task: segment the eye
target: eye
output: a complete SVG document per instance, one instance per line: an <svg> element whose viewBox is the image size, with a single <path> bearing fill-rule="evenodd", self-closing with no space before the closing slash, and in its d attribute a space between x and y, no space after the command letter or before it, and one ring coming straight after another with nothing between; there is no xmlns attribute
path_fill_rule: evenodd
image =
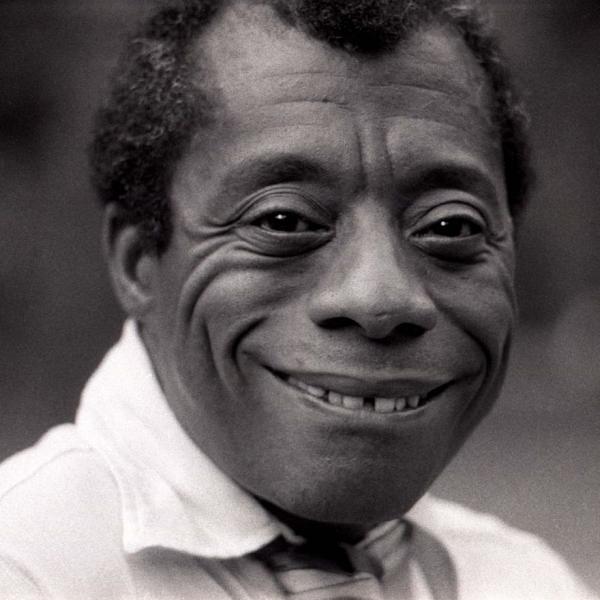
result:
<svg viewBox="0 0 600 600"><path fill-rule="evenodd" d="M333 220L331 214L326 211L321 203L305 192L281 187L262 191L253 198L251 206L242 214L237 223L236 231L238 235L251 245L252 250L259 254L276 257L288 257L297 256L315 250L331 239L334 234Z"/></svg>
<svg viewBox="0 0 600 600"><path fill-rule="evenodd" d="M448 238L466 238L483 233L483 226L472 218L463 216L456 216L454 217L443 218L438 220L417 232L418 237L422 237L430 235Z"/></svg>
<svg viewBox="0 0 600 600"><path fill-rule="evenodd" d="M475 261L485 253L489 242L489 232L488 221L482 213L471 204L465 202L453 201L443 203L431 209L419 217L411 228L410 236L414 243L423 251L430 255L445 261L452 262L469 263Z"/></svg>
<svg viewBox="0 0 600 600"><path fill-rule="evenodd" d="M285 210L277 210L265 214L254 220L251 224L267 231L282 233L302 233L321 230L324 228L319 225L304 217L295 211Z"/></svg>

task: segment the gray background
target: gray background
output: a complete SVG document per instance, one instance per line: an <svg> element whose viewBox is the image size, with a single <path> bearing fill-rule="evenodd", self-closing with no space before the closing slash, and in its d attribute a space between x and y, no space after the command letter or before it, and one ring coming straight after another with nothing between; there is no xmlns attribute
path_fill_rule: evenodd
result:
<svg viewBox="0 0 600 600"><path fill-rule="evenodd" d="M527 93L540 180L520 240L519 294L522 318L506 389L496 409L436 485L437 493L495 513L515 524L545 536L596 589L600 591L600 318L600 118L600 8L598 0L490 0L508 53ZM81 386L102 355L118 335L122 318L110 291L100 254L99 237L100 215L88 183L85 155L91 116L101 98L123 36L152 5L148 0L5 0L0 3L0 368L0 459L33 442L45 429L57 422L72 419Z"/></svg>

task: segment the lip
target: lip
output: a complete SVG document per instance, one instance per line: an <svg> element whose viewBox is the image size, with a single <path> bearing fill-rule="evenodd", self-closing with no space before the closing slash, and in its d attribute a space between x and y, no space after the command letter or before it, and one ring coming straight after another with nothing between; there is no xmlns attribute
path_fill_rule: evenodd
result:
<svg viewBox="0 0 600 600"><path fill-rule="evenodd" d="M439 399L456 380L446 380L440 385L435 386L429 378L427 382L402 379L396 379L379 382L372 382L336 375L314 374L303 373L304 381L292 375L264 367L274 379L311 405L335 414L353 415L363 418L373 414L377 421L384 418L412 419L424 413L429 405ZM325 388L320 391L310 390L304 386L313 386L321 387L316 381L329 384L333 382L352 387L353 394L342 394L339 388ZM391 392L397 394L399 389L415 391L415 393L406 395L413 397L392 396ZM361 399L358 392L368 391ZM389 394L386 398L380 394L384 390ZM336 392L337 400L331 399ZM344 396L355 396L352 398L344 398ZM313 383L308 383L308 378Z"/></svg>
<svg viewBox="0 0 600 600"><path fill-rule="evenodd" d="M366 397L379 397L394 398L416 396L427 397L435 394L437 390L445 387L452 382L453 378L437 376L433 377L413 372L408 373L404 376L373 378L373 376L349 376L340 374L285 370L265 367L269 371L284 382L291 377L309 385L340 393L347 396Z"/></svg>

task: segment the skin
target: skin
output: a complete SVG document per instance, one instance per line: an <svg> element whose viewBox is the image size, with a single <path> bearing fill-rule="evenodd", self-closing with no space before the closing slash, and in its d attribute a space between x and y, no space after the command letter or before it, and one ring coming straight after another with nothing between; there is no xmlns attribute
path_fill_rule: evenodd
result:
<svg viewBox="0 0 600 600"><path fill-rule="evenodd" d="M412 35L393 52L375 57L354 56L316 41L280 23L268 7L237 4L227 9L202 37L195 54L216 91L213 121L198 135L176 171L172 191L174 237L161 257L141 253L136 228L115 229L110 211L107 220L108 254L117 293L125 309L141 323L142 334L171 408L192 440L228 475L298 528L329 525L341 537L357 536L373 524L402 515L418 500L493 404L503 378L515 310L513 290L513 232L507 204L499 140L490 123L490 96L484 74L460 38L453 32L435 24ZM379 414L372 410L350 411L315 399L287 383L281 374L354 396L400 397L443 389L421 408L410 413Z"/></svg>

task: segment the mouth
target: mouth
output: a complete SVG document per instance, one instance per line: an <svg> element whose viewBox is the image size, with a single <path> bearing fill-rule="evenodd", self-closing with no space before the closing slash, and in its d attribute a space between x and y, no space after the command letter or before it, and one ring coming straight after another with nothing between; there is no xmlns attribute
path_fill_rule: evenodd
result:
<svg viewBox="0 0 600 600"><path fill-rule="evenodd" d="M422 409L448 388L452 382L447 382L424 391L422 390L383 396L374 393L366 395L351 395L339 390L325 388L303 380L296 376L269 369L271 373L290 387L295 389L322 403L352 412L372 412L382 414L404 413L414 413Z"/></svg>

